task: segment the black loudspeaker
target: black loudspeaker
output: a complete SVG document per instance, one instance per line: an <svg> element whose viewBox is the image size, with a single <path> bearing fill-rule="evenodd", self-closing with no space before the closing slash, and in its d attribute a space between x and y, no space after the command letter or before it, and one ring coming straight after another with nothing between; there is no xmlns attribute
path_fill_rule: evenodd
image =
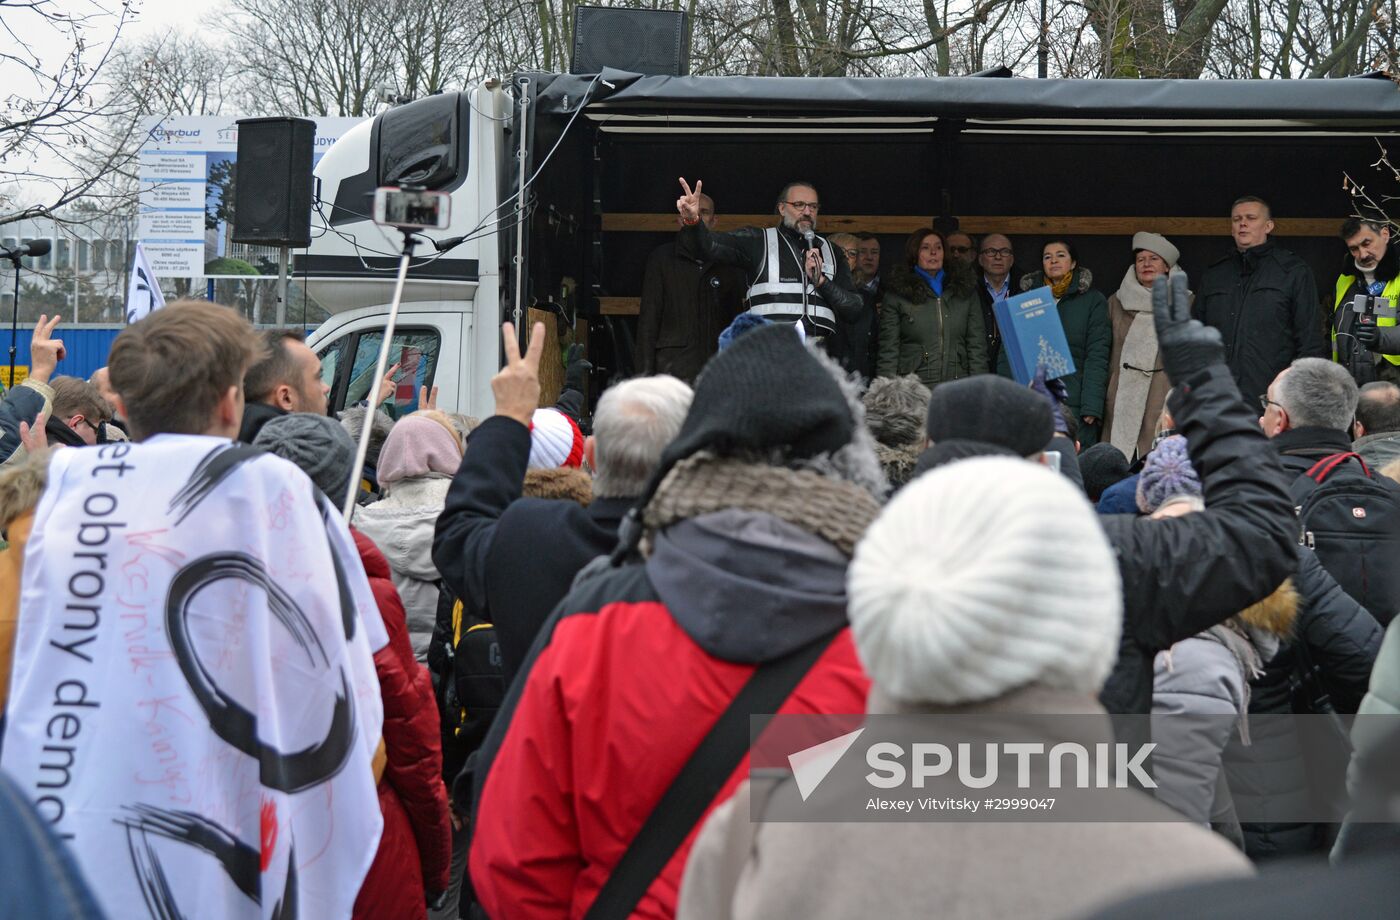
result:
<svg viewBox="0 0 1400 920"><path fill-rule="evenodd" d="M313 179L312 171L315 128L314 121L298 118L257 118L239 120L232 238L235 243L301 247L309 246Z"/></svg>
<svg viewBox="0 0 1400 920"><path fill-rule="evenodd" d="M683 76L689 73L689 38L688 17L685 12L580 6L575 8L573 53L571 71L575 74L594 74L606 67L647 75Z"/></svg>

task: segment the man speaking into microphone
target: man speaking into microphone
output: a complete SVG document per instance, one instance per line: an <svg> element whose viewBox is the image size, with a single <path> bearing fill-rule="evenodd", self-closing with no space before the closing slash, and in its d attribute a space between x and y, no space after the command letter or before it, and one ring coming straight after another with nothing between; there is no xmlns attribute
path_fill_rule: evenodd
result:
<svg viewBox="0 0 1400 920"><path fill-rule="evenodd" d="M679 179L683 193L676 201L682 223L677 242L678 255L695 260L740 265L750 283L747 292L748 311L776 322L801 323L807 335L820 340L835 333L837 320L856 320L864 303L853 287L846 258L836 258L830 242L815 233L820 205L816 189L808 182L790 182L779 192L776 209L781 221L777 227L748 227L730 232L711 232L700 218L701 181L697 181L693 190L684 178Z"/></svg>

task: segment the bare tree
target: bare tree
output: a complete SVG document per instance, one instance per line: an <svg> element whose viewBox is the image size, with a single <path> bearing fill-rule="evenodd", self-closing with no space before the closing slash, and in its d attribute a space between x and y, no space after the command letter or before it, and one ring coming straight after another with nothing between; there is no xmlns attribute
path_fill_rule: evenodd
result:
<svg viewBox="0 0 1400 920"><path fill-rule="evenodd" d="M0 0L0 32L9 38L0 45L0 75L8 94L0 98L0 224L49 215L63 206L94 193L105 176L134 156L128 145L100 146L92 144L92 129L103 118L116 117L133 107L131 96L116 90L107 78L116 44L131 15L128 3L115 0Z"/></svg>

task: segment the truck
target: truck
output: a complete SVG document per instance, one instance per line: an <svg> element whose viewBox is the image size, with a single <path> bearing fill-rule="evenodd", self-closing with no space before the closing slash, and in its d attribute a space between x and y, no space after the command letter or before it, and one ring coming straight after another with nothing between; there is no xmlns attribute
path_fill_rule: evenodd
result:
<svg viewBox="0 0 1400 920"><path fill-rule="evenodd" d="M546 318L552 360L570 343L584 343L591 364L590 397L635 372L635 330L646 255L676 233L677 178L702 179L716 203L720 229L773 223L776 192L792 179L812 183L822 195L819 233L870 231L881 240L885 269L902 259L906 234L931 225L1011 236L1019 271L1038 268L1040 240L1071 238L1100 291L1113 292L1132 261L1129 238L1139 229L1163 233L1179 247L1183 267L1194 276L1228 252L1230 204L1246 194L1271 202L1278 240L1311 263L1323 295L1344 265L1338 225L1358 207L1351 188L1396 182L1376 164L1400 131L1400 89L1387 75L1296 81L1135 80L1039 80L1000 75L929 79L646 76L606 69L596 74L524 73L397 106L346 133L318 163L312 244L293 264L311 296L332 314L310 335L336 410L366 398L383 335L402 238L368 217L376 186L414 185L451 193L450 226L419 235L390 352L399 367L398 411L416 409L419 386L438 386L438 408L483 417L492 411L490 381L501 365L500 324L511 319L521 337L530 318ZM549 360L543 399L549 403L563 373Z"/></svg>

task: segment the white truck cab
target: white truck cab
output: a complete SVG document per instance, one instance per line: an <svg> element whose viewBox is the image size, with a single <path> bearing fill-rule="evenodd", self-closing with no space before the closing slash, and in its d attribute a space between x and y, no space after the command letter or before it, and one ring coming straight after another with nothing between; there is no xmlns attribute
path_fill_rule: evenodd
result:
<svg viewBox="0 0 1400 920"><path fill-rule="evenodd" d="M295 272L305 277L308 293L332 314L308 337L308 344L321 360L333 410L357 404L369 395L404 239L399 231L377 225L370 219L374 190L380 185L421 184L451 192L451 222L446 230L419 233L391 346L390 362L401 365L393 404L399 414L417 409L419 386L438 386L438 408L483 417L493 410L489 381L498 368L501 285L497 229L518 219L511 203L497 212L498 170L502 155L502 122L508 116L510 100L492 83L463 92L439 95L390 110L352 129L327 152L315 170L318 188L311 246L295 263ZM460 237L463 241L438 253L433 243Z"/></svg>

